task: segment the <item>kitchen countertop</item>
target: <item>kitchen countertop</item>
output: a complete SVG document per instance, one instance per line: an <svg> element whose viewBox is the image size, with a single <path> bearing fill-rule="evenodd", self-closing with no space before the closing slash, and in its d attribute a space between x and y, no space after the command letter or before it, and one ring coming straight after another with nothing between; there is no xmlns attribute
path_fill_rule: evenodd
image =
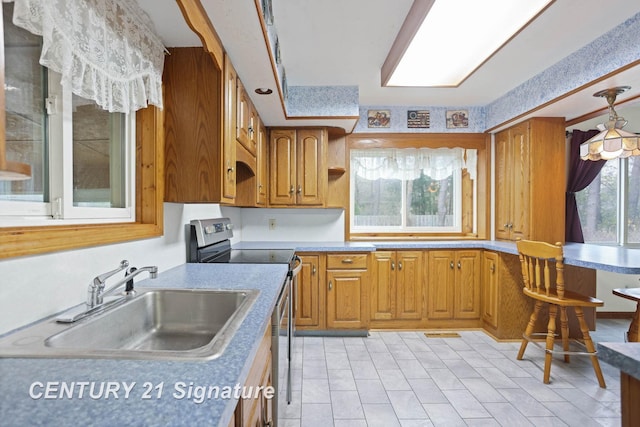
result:
<svg viewBox="0 0 640 427"><path fill-rule="evenodd" d="M248 241L234 244L233 248L244 249L278 249L282 248L293 249L299 252L332 252L349 251L354 252L363 251L417 249L460 249L471 248L492 250L510 254L517 255L515 242L480 240L444 240L440 241L384 241L368 242L362 241L340 242L300 242L294 241L286 242ZM574 243L564 244L565 264L581 267L626 274L640 274L640 249L622 248L624 247Z"/></svg>
<svg viewBox="0 0 640 427"><path fill-rule="evenodd" d="M603 361L638 379L640 381L640 343L607 342L597 343L598 358Z"/></svg>
<svg viewBox="0 0 640 427"><path fill-rule="evenodd" d="M265 329L269 323L274 306L288 269L284 264L251 265L245 264L185 264L161 273L155 280L146 279L136 283L136 287L176 288L259 289L260 293L238 330L221 356L211 361L159 361L137 360L4 358L0 358L0 423L4 426L59 425L81 425L104 426L125 425L148 426L214 425L227 426L237 404L235 400L206 399L201 403L195 403L199 399L188 398L189 387L231 387L244 384ZM101 385L121 386L117 393L92 399L87 388L81 397L77 389L71 398L60 397L60 393L52 391L54 387L70 386L74 383L86 382L95 385L96 396ZM123 383L134 384L129 395L125 396ZM48 396L38 382L51 387ZM145 390L149 398L145 399Z"/></svg>

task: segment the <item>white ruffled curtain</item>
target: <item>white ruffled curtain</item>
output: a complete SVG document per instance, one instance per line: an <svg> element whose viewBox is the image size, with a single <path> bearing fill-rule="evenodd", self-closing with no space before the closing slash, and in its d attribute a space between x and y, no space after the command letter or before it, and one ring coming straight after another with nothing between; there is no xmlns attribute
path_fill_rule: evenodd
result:
<svg viewBox="0 0 640 427"><path fill-rule="evenodd" d="M351 168L360 177L370 180L383 179L394 179L413 180L419 178L422 173L436 180L441 180L451 176L453 172L466 168L472 180L476 178L477 160L477 150L466 150L462 148L440 148L436 149L426 148L392 149L382 148L384 149L360 149L351 151Z"/></svg>
<svg viewBox="0 0 640 427"><path fill-rule="evenodd" d="M62 75L62 84L81 97L94 100L102 108L111 112L129 113L152 104L162 108L162 76L165 49L160 39L156 34L152 22L135 1L127 0L13 0L15 4L13 20L14 24L32 33L43 37L43 47L40 59L42 65Z"/></svg>

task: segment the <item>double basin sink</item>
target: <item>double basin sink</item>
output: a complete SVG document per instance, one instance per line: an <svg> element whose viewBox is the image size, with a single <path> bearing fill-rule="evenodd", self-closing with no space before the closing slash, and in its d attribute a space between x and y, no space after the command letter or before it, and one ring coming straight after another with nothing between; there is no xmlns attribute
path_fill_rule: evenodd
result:
<svg viewBox="0 0 640 427"><path fill-rule="evenodd" d="M35 324L8 335L0 339L0 357L94 358L165 360L210 360L220 356L243 321L260 291L254 290L165 289L139 289L136 296L72 324L58 323L54 317Z"/></svg>

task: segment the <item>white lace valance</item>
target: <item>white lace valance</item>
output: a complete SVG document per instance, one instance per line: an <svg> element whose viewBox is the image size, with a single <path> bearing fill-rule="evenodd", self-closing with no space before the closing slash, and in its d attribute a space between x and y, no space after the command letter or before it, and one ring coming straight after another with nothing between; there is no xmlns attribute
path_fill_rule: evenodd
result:
<svg viewBox="0 0 640 427"><path fill-rule="evenodd" d="M476 178L477 158L477 151L460 148L441 148L435 149L425 148L391 149L363 149L351 151L351 168L360 177L370 180L383 179L394 179L413 180L419 178L422 173L437 181L451 176L453 172L466 168L472 180Z"/></svg>
<svg viewBox="0 0 640 427"><path fill-rule="evenodd" d="M15 0L13 23L31 33L43 36L43 47L40 59L42 65L62 75L62 84L81 97L93 100L104 109L113 112L132 112L151 104L162 107L162 75L164 60L164 46L154 30L152 22L135 1L127 0Z"/></svg>

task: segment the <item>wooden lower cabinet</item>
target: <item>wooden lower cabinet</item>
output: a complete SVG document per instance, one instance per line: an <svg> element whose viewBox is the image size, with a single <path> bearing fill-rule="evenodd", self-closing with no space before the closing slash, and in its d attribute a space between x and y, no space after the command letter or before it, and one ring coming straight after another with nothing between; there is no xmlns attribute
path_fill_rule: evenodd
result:
<svg viewBox="0 0 640 427"><path fill-rule="evenodd" d="M482 257L482 320L485 327L495 330L498 328L499 310L499 306L500 262L500 258L498 254L493 252L484 251Z"/></svg>
<svg viewBox="0 0 640 427"><path fill-rule="evenodd" d="M372 273L370 307L371 311L370 316L372 327L418 327L424 311L423 290L424 272L423 251L377 251L372 253Z"/></svg>
<svg viewBox="0 0 640 427"><path fill-rule="evenodd" d="M428 280L427 303L427 319L432 320L464 320L473 321L466 324L460 323L455 326L479 326L480 314L480 271L480 250L434 250L428 252Z"/></svg>
<svg viewBox="0 0 640 427"><path fill-rule="evenodd" d="M302 261L302 268L298 276L298 279L295 298L296 322L296 327L311 328L320 328L321 303L320 298L321 255L317 254L299 254Z"/></svg>
<svg viewBox="0 0 640 427"><path fill-rule="evenodd" d="M296 327L298 331L311 330L350 329L367 329L369 320L369 253L299 253L302 263L302 269L298 276L298 283L295 297L296 317Z"/></svg>
<svg viewBox="0 0 640 427"><path fill-rule="evenodd" d="M369 253L349 253L333 254L329 253L326 259L326 329L364 329L368 328L369 275L368 271Z"/></svg>
<svg viewBox="0 0 640 427"><path fill-rule="evenodd" d="M272 385L271 325L269 324L266 329L248 376L245 382L245 387L250 387L254 391L249 399L241 398L236 408L235 416L229 425L234 426L253 427L273 425L273 415L272 400L265 392L265 388Z"/></svg>

